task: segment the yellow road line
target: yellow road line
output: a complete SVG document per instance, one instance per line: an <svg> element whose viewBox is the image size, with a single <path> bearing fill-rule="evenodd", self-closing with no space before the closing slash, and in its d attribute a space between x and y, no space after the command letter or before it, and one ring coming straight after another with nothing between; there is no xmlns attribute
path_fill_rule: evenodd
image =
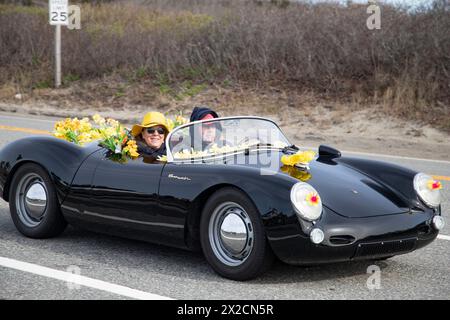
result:
<svg viewBox="0 0 450 320"><path fill-rule="evenodd" d="M433 176L433 179L440 180L450 181L450 177L446 176Z"/></svg>
<svg viewBox="0 0 450 320"><path fill-rule="evenodd" d="M26 133L39 134L47 135L52 134L48 131L35 129L28 128L14 127L15 126L0 125L0 130L13 131L24 132Z"/></svg>

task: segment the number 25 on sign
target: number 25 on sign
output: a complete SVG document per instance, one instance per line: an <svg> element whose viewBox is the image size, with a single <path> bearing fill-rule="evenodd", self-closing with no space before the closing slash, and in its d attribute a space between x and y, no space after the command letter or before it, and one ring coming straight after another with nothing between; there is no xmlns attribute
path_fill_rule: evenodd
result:
<svg viewBox="0 0 450 320"><path fill-rule="evenodd" d="M49 0L49 23L52 25L68 25L68 0Z"/></svg>
<svg viewBox="0 0 450 320"><path fill-rule="evenodd" d="M49 25L63 25L67 26L67 28L71 30L76 29L81 29L80 12L80 7L76 5L68 5L68 0L49 0Z"/></svg>

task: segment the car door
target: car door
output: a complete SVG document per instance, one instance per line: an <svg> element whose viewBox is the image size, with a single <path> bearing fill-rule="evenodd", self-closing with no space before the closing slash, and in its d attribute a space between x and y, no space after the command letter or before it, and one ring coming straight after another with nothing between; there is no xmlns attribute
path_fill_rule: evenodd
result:
<svg viewBox="0 0 450 320"><path fill-rule="evenodd" d="M104 225L105 231L109 233L118 234L128 237L166 244L177 245L177 241L183 240L183 233L184 225L166 215L161 213L158 197L159 186L161 174L165 164L157 161L152 161L147 158L140 158L122 163L111 160L104 152L94 173L91 191L91 198L89 205L85 206L83 214Z"/></svg>

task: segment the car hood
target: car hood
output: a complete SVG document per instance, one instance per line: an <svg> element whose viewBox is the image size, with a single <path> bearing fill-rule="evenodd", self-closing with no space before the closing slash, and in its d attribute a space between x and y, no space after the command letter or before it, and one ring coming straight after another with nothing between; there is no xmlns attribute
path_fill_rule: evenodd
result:
<svg viewBox="0 0 450 320"><path fill-rule="evenodd" d="M264 156L271 159L277 166L271 165L273 169L278 170L278 174L285 177L289 175L293 183L300 181L306 182L313 186L318 192L322 200L323 205L340 215L351 218L358 218L378 216L400 214L410 211L410 204L400 191L373 177L369 174L363 172L343 163L335 161L328 161L314 160L309 164L310 168L308 171L303 171L294 167L283 166L279 160L283 153L271 151L265 154ZM260 166L260 161L253 160L253 166Z"/></svg>
<svg viewBox="0 0 450 320"><path fill-rule="evenodd" d="M317 161L313 161L310 165L310 170L311 178L307 182L313 186L318 191L324 205L330 209L343 216L354 218L368 217L397 214L409 212L409 206L399 194L391 188L377 181L368 175L341 164L328 164Z"/></svg>

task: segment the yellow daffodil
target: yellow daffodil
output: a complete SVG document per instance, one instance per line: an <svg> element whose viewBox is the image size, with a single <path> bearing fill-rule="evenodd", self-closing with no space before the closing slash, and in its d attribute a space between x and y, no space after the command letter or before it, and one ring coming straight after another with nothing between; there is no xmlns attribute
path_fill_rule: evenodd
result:
<svg viewBox="0 0 450 320"><path fill-rule="evenodd" d="M127 146L123 148L123 151L124 153L132 158L136 158L139 157L139 153L137 151L137 146L136 141L132 140L129 140L126 145Z"/></svg>
<svg viewBox="0 0 450 320"><path fill-rule="evenodd" d="M116 129L111 127L108 127L100 129L100 132L102 136L106 138L107 137L109 137L115 135L116 131Z"/></svg>
<svg viewBox="0 0 450 320"><path fill-rule="evenodd" d="M315 152L311 151L306 151L302 152L297 152L296 154L290 155L283 155L281 158L281 162L285 165L289 166L293 166L297 164L306 164L313 160L315 156Z"/></svg>
<svg viewBox="0 0 450 320"><path fill-rule="evenodd" d="M216 155L225 153L229 153L233 152L238 151L238 148L236 148L229 146L226 145L221 147L218 147L217 144L214 144L206 151L212 155Z"/></svg>
<svg viewBox="0 0 450 320"><path fill-rule="evenodd" d="M60 131L56 131L55 133L54 131L54 136L58 138L63 139L65 138L65 132Z"/></svg>
<svg viewBox="0 0 450 320"><path fill-rule="evenodd" d="M72 120L71 122L69 118L68 124L71 130L72 129L74 131L78 130L78 129L80 125L80 121L77 117L73 119Z"/></svg>
<svg viewBox="0 0 450 320"><path fill-rule="evenodd" d="M105 125L106 120L98 114L96 114L92 117L94 121L97 125Z"/></svg>
<svg viewBox="0 0 450 320"><path fill-rule="evenodd" d="M165 155L161 155L163 156L158 156L157 159L158 161L163 162L167 162L167 156Z"/></svg>
<svg viewBox="0 0 450 320"><path fill-rule="evenodd" d="M175 122L177 125L178 126L183 125L189 122L188 121L186 118L185 118L180 114L175 117Z"/></svg>
<svg viewBox="0 0 450 320"><path fill-rule="evenodd" d="M171 131L177 127L185 124L189 122L188 119L184 118L182 115L182 113L180 113L173 119L169 117L166 117L166 121L169 131Z"/></svg>
<svg viewBox="0 0 450 320"><path fill-rule="evenodd" d="M170 132L171 131L174 129L175 125L174 126L174 121L168 118L166 120L167 126Z"/></svg>
<svg viewBox="0 0 450 320"><path fill-rule="evenodd" d="M208 152L204 151L196 151L191 148L191 150L187 150L187 149L181 151L174 154L174 158L177 159L188 159L202 157L208 156Z"/></svg>
<svg viewBox="0 0 450 320"><path fill-rule="evenodd" d="M115 128L119 126L119 122L118 121L111 118L108 118L106 121L106 123L110 126Z"/></svg>
<svg viewBox="0 0 450 320"><path fill-rule="evenodd" d="M88 132L84 132L78 135L78 141L80 145L82 145L86 143L91 142L92 140L91 134Z"/></svg>
<svg viewBox="0 0 450 320"><path fill-rule="evenodd" d="M285 165L281 167L281 171L286 173L295 178L304 182L305 182L311 179L312 176L311 175L309 172L301 170L293 166L289 166Z"/></svg>
<svg viewBox="0 0 450 320"><path fill-rule="evenodd" d="M88 118L83 118L79 123L79 128L78 128L80 132L90 132L92 128L92 125L90 123Z"/></svg>
<svg viewBox="0 0 450 320"><path fill-rule="evenodd" d="M97 140L101 138L101 136L100 132L96 130L92 130L91 132L91 136L92 140Z"/></svg>

